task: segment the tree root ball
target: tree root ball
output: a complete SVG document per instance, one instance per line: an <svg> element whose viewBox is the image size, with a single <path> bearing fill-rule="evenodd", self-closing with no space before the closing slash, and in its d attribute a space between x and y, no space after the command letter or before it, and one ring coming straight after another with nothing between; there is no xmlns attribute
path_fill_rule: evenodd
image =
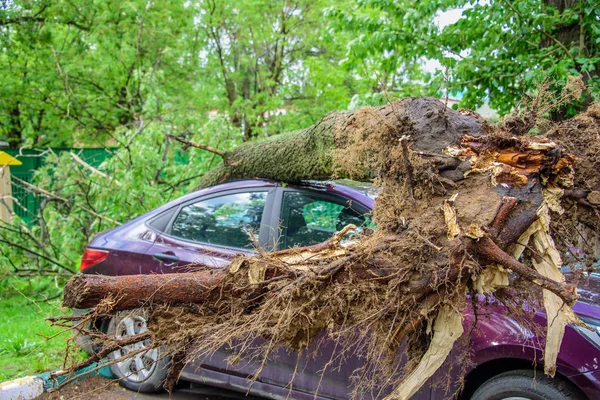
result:
<svg viewBox="0 0 600 400"><path fill-rule="evenodd" d="M494 296L512 312L524 314L521 304L543 304L548 318L544 371L552 376L565 325L581 323L569 307L578 299L574 284L566 282L560 271L565 253L594 255L594 246L571 241L584 229L591 230L585 235L596 240L600 224L598 163L600 108L594 104L588 112L552 127L546 135L535 136L507 131L511 124L490 125L473 112L448 110L438 99L410 98L378 107L329 114L313 127L242 145L222 155L223 161L200 180L199 187L236 179L261 177L289 182L311 179L349 178L372 181L380 188L373 215L377 232L359 237L353 244L342 246L339 241L345 232L320 245L236 258L230 267L212 274L209 267L195 266L198 272L148 277L75 277L66 286L64 304L73 307L100 305L104 314L142 305L150 308L150 329L154 345L168 347L177 356L167 386L172 385L186 361L209 355L225 345L232 347L234 363L242 359L263 361L279 347L301 351L326 332L327 339L337 343L331 360L343 361L349 348L364 359L364 366L355 372L354 398L371 391L387 391L389 399L404 399L416 392L441 365L462 335L466 295Z"/></svg>

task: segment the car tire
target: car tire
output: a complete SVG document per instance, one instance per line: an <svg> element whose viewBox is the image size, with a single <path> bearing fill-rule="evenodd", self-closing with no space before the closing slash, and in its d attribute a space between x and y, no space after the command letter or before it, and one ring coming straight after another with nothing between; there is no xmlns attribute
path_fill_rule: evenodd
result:
<svg viewBox="0 0 600 400"><path fill-rule="evenodd" d="M170 365L170 357L166 356L163 348L155 348L137 354L130 358L110 365L111 372L118 378L121 386L137 392L150 393L161 391ZM147 331L147 312L141 309L121 312L111 319L108 325L107 334L122 339ZM129 352L149 346L150 342L146 341L127 346L113 352L108 357L109 361L124 357Z"/></svg>
<svg viewBox="0 0 600 400"><path fill-rule="evenodd" d="M538 371L536 374L534 370L516 370L497 375L482 384L475 392L470 400L570 400L582 400L584 399L569 382L558 377L551 378Z"/></svg>

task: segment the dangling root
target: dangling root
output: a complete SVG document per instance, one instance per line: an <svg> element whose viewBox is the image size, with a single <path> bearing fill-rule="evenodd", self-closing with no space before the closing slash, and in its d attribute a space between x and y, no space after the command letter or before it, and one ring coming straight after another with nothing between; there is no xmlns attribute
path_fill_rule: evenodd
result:
<svg viewBox="0 0 600 400"><path fill-rule="evenodd" d="M531 225L527 231L523 233L517 242L515 253L515 257L520 257L526 245L531 241L538 255L531 260L538 273L546 279L563 284L565 279L560 270L562 263L560 255L549 233L550 216L547 206L543 205L538 211L538 220ZM544 370L547 375L554 377L556 370L556 362L566 325L575 324L585 327L587 326L579 319L568 305L572 305L568 300L543 286L543 299L547 323L546 342L544 352ZM573 289L573 296L576 300L576 293Z"/></svg>

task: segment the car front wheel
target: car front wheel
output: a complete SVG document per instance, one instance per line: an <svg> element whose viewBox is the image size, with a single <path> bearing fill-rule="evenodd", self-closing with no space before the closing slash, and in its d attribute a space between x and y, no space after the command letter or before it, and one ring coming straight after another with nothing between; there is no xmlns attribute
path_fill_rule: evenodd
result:
<svg viewBox="0 0 600 400"><path fill-rule="evenodd" d="M503 373L496 376L483 383L475 392L470 400L582 400L583 398L569 382L557 377L551 378L540 372L534 375L534 370L517 370Z"/></svg>
<svg viewBox="0 0 600 400"><path fill-rule="evenodd" d="M111 353L108 357L109 361L120 359L122 360L110 365L111 372L118 378L121 385L133 391L149 393L161 390L169 368L170 358L166 356L161 348L151 348L149 340L125 346ZM147 312L138 309L119 313L110 320L107 333L119 339L124 339L147 331ZM125 357L130 353L135 353L129 358ZM148 348L147 352L142 350Z"/></svg>

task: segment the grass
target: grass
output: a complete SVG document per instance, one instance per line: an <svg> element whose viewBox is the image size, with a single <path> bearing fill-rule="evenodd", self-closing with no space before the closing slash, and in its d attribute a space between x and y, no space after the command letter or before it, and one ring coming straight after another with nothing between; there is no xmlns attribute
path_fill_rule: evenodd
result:
<svg viewBox="0 0 600 400"><path fill-rule="evenodd" d="M49 340L45 339L60 332L62 328L53 327L44 319L50 316L56 316L64 313L60 308L60 300L53 300L46 303L33 303L23 296L16 295L9 297L0 297L0 382L30 375L35 375L41 372L62 368L67 339L71 336L69 332L63 333Z"/></svg>

